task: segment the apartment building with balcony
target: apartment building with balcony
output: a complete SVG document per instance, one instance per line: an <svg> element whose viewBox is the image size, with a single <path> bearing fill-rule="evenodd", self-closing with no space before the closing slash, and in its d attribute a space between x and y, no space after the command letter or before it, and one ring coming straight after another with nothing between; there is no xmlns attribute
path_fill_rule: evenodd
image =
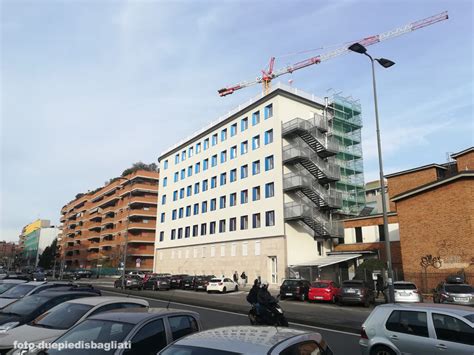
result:
<svg viewBox="0 0 474 355"><path fill-rule="evenodd" d="M340 264L354 258L327 255L344 235L340 216L356 212L358 200L349 195L359 196L359 187L363 190L362 154L349 156L352 142L346 136L350 126L352 130L361 129L359 116L356 125L352 123L361 112L354 109L354 102L349 106L338 97L324 100L290 87L277 85L270 92L249 101L200 131L170 148L159 157L161 172L154 272L226 275L244 271L252 279L259 276L276 285L296 271L311 274L312 267L334 270ZM362 176L362 184L351 180L355 175ZM356 160L358 164L358 170L351 168ZM337 113L342 109L346 114Z"/></svg>
<svg viewBox="0 0 474 355"><path fill-rule="evenodd" d="M76 269L81 268L94 269L99 267L103 269L118 269L123 259L124 247L127 239L127 251L126 270L151 270L153 266L153 256L157 210L157 201L159 172L139 170L126 176L113 179L104 186L86 194L80 194L61 209L61 260L66 265L66 269Z"/></svg>

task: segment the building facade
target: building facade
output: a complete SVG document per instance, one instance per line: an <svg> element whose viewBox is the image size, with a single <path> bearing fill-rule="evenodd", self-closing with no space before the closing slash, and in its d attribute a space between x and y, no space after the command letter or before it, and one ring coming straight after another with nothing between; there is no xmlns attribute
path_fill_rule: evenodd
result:
<svg viewBox="0 0 474 355"><path fill-rule="evenodd" d="M19 264L24 267L30 268L34 268L37 266L40 256L46 247L50 246L54 239L58 238L59 234L59 229L51 225L49 220L37 220L23 227L20 237L19 237L21 248Z"/></svg>
<svg viewBox="0 0 474 355"><path fill-rule="evenodd" d="M139 170L133 173L120 178L112 179L107 185L85 194L78 194L76 198L63 207L61 211L61 259L67 270L83 268L93 269L98 268L116 270L121 267L125 248L125 244L127 240L127 252L126 269L150 271L153 266L153 247L155 240L155 233L157 209L157 200L159 173L143 170Z"/></svg>
<svg viewBox="0 0 474 355"><path fill-rule="evenodd" d="M347 194L354 188L348 186L350 177L363 174L349 168L356 158L346 156L344 161L338 154L342 150L349 151L349 140L341 147L340 124L335 124L335 120L354 120L360 111L348 106L346 115L336 114L336 103L341 108L340 99L323 100L295 89L277 86L268 94L241 106L218 121L168 150L159 157L161 173L154 272L225 275L245 271L249 278L261 277L276 285L290 275L292 269L307 263L316 266L327 263L328 254L343 235L340 213L356 212L355 204L360 201ZM341 175L348 178L342 182ZM362 153L357 158L362 160Z"/></svg>

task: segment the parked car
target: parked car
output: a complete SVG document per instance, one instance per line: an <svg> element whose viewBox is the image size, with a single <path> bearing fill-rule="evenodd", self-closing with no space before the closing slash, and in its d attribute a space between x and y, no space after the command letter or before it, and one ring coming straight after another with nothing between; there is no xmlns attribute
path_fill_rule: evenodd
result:
<svg viewBox="0 0 474 355"><path fill-rule="evenodd" d="M134 309L105 312L90 317L76 325L53 342L53 347L61 343L72 343L80 340L85 342L108 343L112 341L121 342L131 342L131 350L125 351L120 349L113 352L102 350L95 350L93 354L122 354L126 353L141 354L155 354L168 344L186 335L202 330L199 314L189 311L160 308ZM49 349L47 355L61 355L65 352L55 349Z"/></svg>
<svg viewBox="0 0 474 355"><path fill-rule="evenodd" d="M407 302L423 302L423 298L417 287L414 283L410 282L402 281L394 282L394 287L395 301L396 303Z"/></svg>
<svg viewBox="0 0 474 355"><path fill-rule="evenodd" d="M280 299L283 300L287 298L294 298L299 300L304 301L308 299L308 293L311 285L309 281L301 279L285 279L280 287Z"/></svg>
<svg viewBox="0 0 474 355"><path fill-rule="evenodd" d="M30 281L46 281L46 275L42 272L35 272L30 275Z"/></svg>
<svg viewBox="0 0 474 355"><path fill-rule="evenodd" d="M229 291L238 291L238 284L229 278L214 278L209 281L209 283L206 289L208 293L212 292L216 292L225 293Z"/></svg>
<svg viewBox="0 0 474 355"><path fill-rule="evenodd" d="M159 290L169 290L170 288L170 283L168 278L164 277L151 277L145 282L143 284L144 289Z"/></svg>
<svg viewBox="0 0 474 355"><path fill-rule="evenodd" d="M3 279L1 280L0 281L0 295L7 291L8 290L20 284L28 282L26 280L8 279Z"/></svg>
<svg viewBox="0 0 474 355"><path fill-rule="evenodd" d="M189 275L185 274L179 274L177 275L172 275L170 278L170 284L171 288L181 288L182 283L182 279L187 276Z"/></svg>
<svg viewBox="0 0 474 355"><path fill-rule="evenodd" d="M202 276L196 276L194 284L194 290L197 291L202 290L206 291L210 280L216 277L214 276L216 275L204 275Z"/></svg>
<svg viewBox="0 0 474 355"><path fill-rule="evenodd" d="M363 355L385 355L408 354L424 355L441 354L472 355L474 351L474 310L469 307L449 305L426 304L418 303L416 304L387 304L376 307L362 325L361 336L359 343Z"/></svg>
<svg viewBox="0 0 474 355"><path fill-rule="evenodd" d="M69 284L71 285L64 284L66 285L58 285L57 287L46 289L46 291L42 291L40 292L45 292L49 291L54 292L63 292L67 291L84 292L89 292L94 293L100 296L102 294L101 290L97 289L92 285L80 284L82 285L73 284Z"/></svg>
<svg viewBox="0 0 474 355"><path fill-rule="evenodd" d="M319 333L286 328L263 326L233 326L207 330L199 333L189 335L173 343L159 353L161 355L168 355L183 354L190 355L213 354L255 354L282 355L309 354L332 355L333 353L325 341Z"/></svg>
<svg viewBox="0 0 474 355"><path fill-rule="evenodd" d="M194 289L194 286L195 276L187 276L183 278L181 282L181 289Z"/></svg>
<svg viewBox="0 0 474 355"><path fill-rule="evenodd" d="M51 288L68 286L73 284L68 283L54 282L46 282L28 282L16 285L16 286L11 288L0 295L0 308L3 308L19 299L29 295L33 295Z"/></svg>
<svg viewBox="0 0 474 355"><path fill-rule="evenodd" d="M337 284L331 280L322 280L320 281L312 282L308 293L308 301L330 301L335 304L338 300L340 290Z"/></svg>
<svg viewBox="0 0 474 355"><path fill-rule="evenodd" d="M88 270L77 270L75 273L79 276L81 277L79 278L91 278L93 274L92 271Z"/></svg>
<svg viewBox="0 0 474 355"><path fill-rule="evenodd" d="M453 284L442 282L433 290L433 303L446 303L462 305L474 306L474 291L473 287L467 284L463 284L453 283Z"/></svg>
<svg viewBox="0 0 474 355"><path fill-rule="evenodd" d="M142 279L146 276L145 272L141 271L131 271L127 273L127 275L132 276L137 276L141 278Z"/></svg>
<svg viewBox="0 0 474 355"><path fill-rule="evenodd" d="M347 303L358 304L362 304L366 307L369 307L371 303L375 303L375 296L373 288L373 283L360 280L345 280L341 285L339 297L338 301L340 305L349 304Z"/></svg>
<svg viewBox="0 0 474 355"><path fill-rule="evenodd" d="M143 289L143 282L140 276L134 276L126 275L125 278L125 289L134 289L134 288L138 290ZM121 288L122 286L122 277L119 278L114 281L114 287L117 288Z"/></svg>
<svg viewBox="0 0 474 355"><path fill-rule="evenodd" d="M63 275L60 275L62 280L78 280L81 278L80 274L77 273L72 271L65 271L61 274Z"/></svg>

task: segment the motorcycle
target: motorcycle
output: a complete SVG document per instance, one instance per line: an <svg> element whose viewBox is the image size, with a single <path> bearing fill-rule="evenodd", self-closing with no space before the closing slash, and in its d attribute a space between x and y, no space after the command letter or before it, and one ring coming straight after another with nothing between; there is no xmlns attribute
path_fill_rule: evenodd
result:
<svg viewBox="0 0 474 355"><path fill-rule="evenodd" d="M278 299L274 299L274 301L265 306L260 306L260 314L257 314L257 310L255 305L253 305L248 314L251 325L260 325L281 326L288 327L289 325L287 320L282 309L278 303Z"/></svg>

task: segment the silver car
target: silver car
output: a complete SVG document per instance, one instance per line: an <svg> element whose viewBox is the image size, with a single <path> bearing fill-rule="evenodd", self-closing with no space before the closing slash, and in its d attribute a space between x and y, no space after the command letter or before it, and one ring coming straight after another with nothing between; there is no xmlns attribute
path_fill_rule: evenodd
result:
<svg viewBox="0 0 474 355"><path fill-rule="evenodd" d="M362 326L359 344L363 355L397 355L401 354L426 355L434 355L439 354L448 355L474 355L474 309L463 306L428 304L406 304L387 304L376 307L369 316Z"/></svg>
<svg viewBox="0 0 474 355"><path fill-rule="evenodd" d="M394 282L395 303L410 302L423 302L423 298L421 294L414 283L410 282L403 281Z"/></svg>

